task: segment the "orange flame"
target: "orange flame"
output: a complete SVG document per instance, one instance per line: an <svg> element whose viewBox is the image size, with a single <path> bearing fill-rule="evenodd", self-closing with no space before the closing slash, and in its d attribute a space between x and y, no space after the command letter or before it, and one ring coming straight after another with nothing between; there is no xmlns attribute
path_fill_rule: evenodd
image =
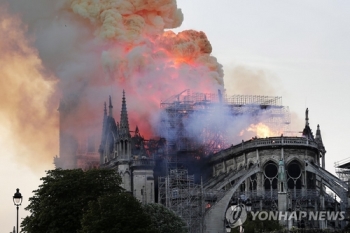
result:
<svg viewBox="0 0 350 233"><path fill-rule="evenodd" d="M270 129L268 126L262 123L257 123L259 124L252 124L245 130L249 132L253 132L255 133L257 137L262 138L268 137L277 136L281 134L281 131L278 131Z"/></svg>
<svg viewBox="0 0 350 233"><path fill-rule="evenodd" d="M149 1L145 0L135 1L128 0L115 2L87 0L68 0L57 13L60 17L55 17L50 25L62 34L62 27L71 39L48 44L61 48L73 48L64 55L57 53L54 60L46 59L48 65L60 80L59 84L66 107L66 115L60 127L80 140L90 134L96 135L96 140L100 139L103 110L103 102L108 99L108 95L112 95L115 117L118 122L122 89L125 89L131 130L138 125L143 136L147 137L154 136L152 124L153 118L159 111L159 102L186 89L191 89L197 92L215 92L219 89L223 89L223 72L221 66L211 54L211 46L204 33L191 30L176 34L165 30L175 28L181 25L183 17L174 0ZM3 58L1 74L3 91L1 92L4 112L0 117L10 121L9 127L13 133L13 140L23 142L24 149L17 153L25 156L19 157L30 164L37 162L35 158L44 163L50 162L57 151L57 111L58 103L53 101L56 93L54 78L44 68L37 52L27 40L19 19L1 12L0 50ZM76 35L84 34L84 38ZM63 22L70 22L66 26ZM60 39L54 37L55 42ZM46 49L41 47L40 52ZM78 19L78 16L86 20Z"/></svg>
<svg viewBox="0 0 350 233"><path fill-rule="evenodd" d="M90 26L99 37L100 46L103 47L101 64L108 75L108 80L99 78L104 75L99 74L90 78L93 82L90 88L94 88L99 85L108 86L105 90L106 96L100 95L100 106L91 105L91 97L95 100L99 97L88 94L86 98L81 100L73 119L88 118L86 111L92 112L101 107L103 102L111 91L118 93L112 96L117 111L119 112L121 92L122 88L126 91L128 108L131 128L138 125L142 134L147 137L154 135L151 120L159 111L159 102L186 89L192 89L198 92L215 92L219 89L223 89L223 74L222 67L217 61L215 57L211 56L212 48L210 43L204 33L191 30L184 31L177 34L171 31L164 31L181 25L183 18L181 10L177 8L176 1L172 0L149 1L143 0L137 2L128 0L110 4L106 1L78 0L71 0L70 10L82 17L90 20ZM100 125L101 115L97 118L87 120L91 124ZM82 105L89 106L91 110L82 109ZM100 133L100 127L94 130ZM116 97L119 101L115 102ZM90 113L88 117L92 118Z"/></svg>

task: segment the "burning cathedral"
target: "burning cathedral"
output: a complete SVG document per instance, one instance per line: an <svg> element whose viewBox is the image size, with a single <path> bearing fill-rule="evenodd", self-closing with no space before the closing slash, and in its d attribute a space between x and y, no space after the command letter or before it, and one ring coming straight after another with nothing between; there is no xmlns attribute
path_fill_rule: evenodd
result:
<svg viewBox="0 0 350 233"><path fill-rule="evenodd" d="M70 76L61 79L62 99L59 105L59 155L54 160L55 166L65 169L79 168L86 169L101 167L113 169L121 175L123 188L132 194L142 203L161 203L182 217L187 224L189 232L224 232L226 227L232 227L232 221L224 215L228 207L244 203L254 211L339 211L345 211L348 206L347 183L326 171L326 152L319 125L314 135L310 126L308 109L305 114L305 125L300 134L289 135L290 116L288 108L282 104L282 97L249 95L236 95L230 96L225 93L222 67L212 55L212 46L203 31L187 30L177 33L169 30L180 26L184 17L175 0L147 1L117 1L112 4L108 1L72 0L67 12L83 20L79 25L92 31L88 34L99 38L88 38L85 47L89 47L83 57L84 72L80 73L68 61L64 75ZM333 229L344 227L345 222L337 219L308 221L305 217L279 221L286 227ZM96 62L96 57L101 57L100 62Z"/></svg>
<svg viewBox="0 0 350 233"><path fill-rule="evenodd" d="M159 128L159 135L150 139L145 139L137 125L129 126L126 92L121 93L121 110L116 122L112 99L105 103L101 121L102 135L95 135L96 140L86 140L84 145L66 146L73 140L64 131L60 132L61 149L59 157L55 158L55 167L87 169L97 167L115 169L122 178L123 188L134 195L142 203L161 203L180 215L186 222L190 232L211 232L227 227L225 213L228 206L243 203L250 207L252 211L346 211L348 203L347 184L326 170L326 152L319 125L314 136L309 124L308 108L305 113L305 126L300 135L288 136L282 132L287 132L290 122L288 108L282 105L281 97L257 96L226 96L219 91L218 94L193 93L188 89L161 102L161 113L158 120ZM268 127L275 135L261 136L256 135L246 140L238 141L229 137L235 124L241 124L242 118L251 125L258 124ZM304 218L280 222L287 227L331 229L344 228L344 222L336 219L326 221L308 221ZM59 109L60 113L64 118L64 107L62 103ZM215 120L220 120L220 124L210 121L215 114ZM200 128L192 126L200 122Z"/></svg>

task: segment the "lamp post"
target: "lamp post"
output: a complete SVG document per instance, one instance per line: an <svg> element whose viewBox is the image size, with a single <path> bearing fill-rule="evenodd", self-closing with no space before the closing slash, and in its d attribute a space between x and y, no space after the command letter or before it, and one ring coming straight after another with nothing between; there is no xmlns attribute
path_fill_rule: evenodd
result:
<svg viewBox="0 0 350 233"><path fill-rule="evenodd" d="M19 206L20 206L22 202L22 198L23 198L20 192L19 193L19 189L17 187L16 192L13 197L13 201L15 206L16 206L17 210L17 226L16 231L17 233L19 232L18 229L18 218Z"/></svg>

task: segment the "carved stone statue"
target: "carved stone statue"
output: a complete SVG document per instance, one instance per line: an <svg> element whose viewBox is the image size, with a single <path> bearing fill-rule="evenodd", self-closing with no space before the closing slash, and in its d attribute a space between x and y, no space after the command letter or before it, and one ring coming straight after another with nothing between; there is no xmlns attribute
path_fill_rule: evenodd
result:
<svg viewBox="0 0 350 233"><path fill-rule="evenodd" d="M287 191L286 184L286 176L284 160L281 159L279 162L278 180L279 186L279 192L285 192Z"/></svg>
<svg viewBox="0 0 350 233"><path fill-rule="evenodd" d="M285 176L286 178L285 173L285 171L284 160L281 159L279 162L279 170L278 177L279 181L285 181Z"/></svg>

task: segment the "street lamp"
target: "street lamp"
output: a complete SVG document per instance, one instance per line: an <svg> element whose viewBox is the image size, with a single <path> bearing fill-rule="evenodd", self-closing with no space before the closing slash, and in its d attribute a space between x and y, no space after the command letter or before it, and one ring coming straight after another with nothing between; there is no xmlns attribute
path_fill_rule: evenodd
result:
<svg viewBox="0 0 350 233"><path fill-rule="evenodd" d="M19 232L18 229L18 218L19 206L20 206L22 202L22 198L23 198L20 192L19 193L19 189L17 187L16 192L13 197L14 206L15 204L17 208L17 226L16 231L17 233Z"/></svg>

